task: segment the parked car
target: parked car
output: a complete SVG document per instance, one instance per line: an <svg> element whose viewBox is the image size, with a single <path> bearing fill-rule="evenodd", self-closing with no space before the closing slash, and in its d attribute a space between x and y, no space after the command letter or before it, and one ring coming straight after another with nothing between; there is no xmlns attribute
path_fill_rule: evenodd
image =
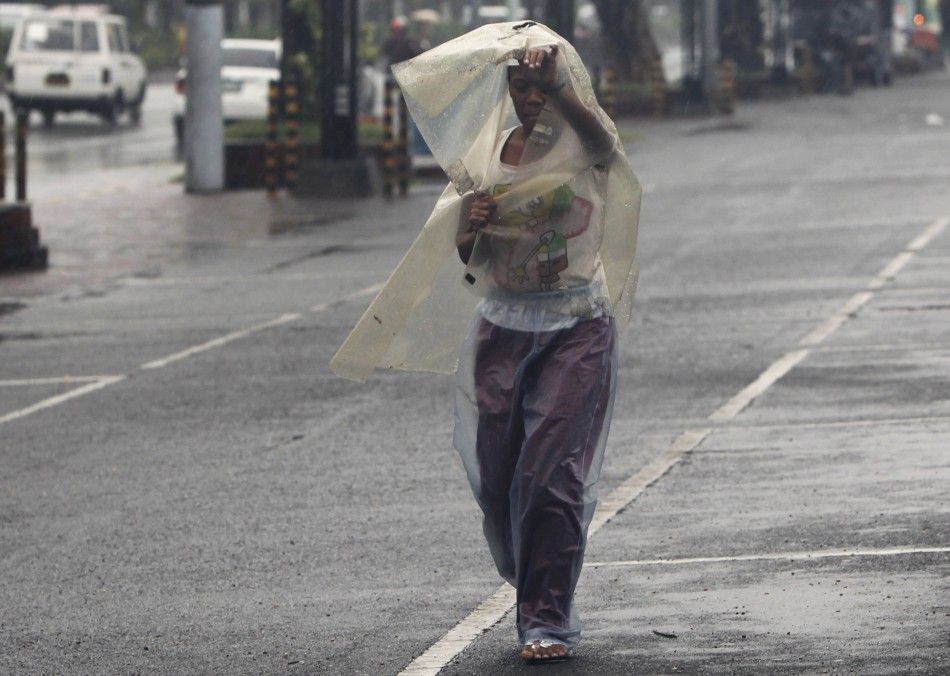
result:
<svg viewBox="0 0 950 676"><path fill-rule="evenodd" d="M7 55L6 88L12 107L16 110L38 110L47 126L53 126L57 112L86 111L100 115L107 124L114 125L119 115L127 111L132 122L137 124L141 118L141 106L146 94L147 72L143 61L132 51L124 18L103 12L79 9L64 9L30 14L17 24Z"/></svg>
<svg viewBox="0 0 950 676"><path fill-rule="evenodd" d="M226 124L242 120L266 119L268 110L268 90L270 81L280 79L281 40L225 39L222 43L222 67L221 72L223 117ZM173 121L178 144L182 146L184 134L185 96L187 69L181 69L176 80L177 101Z"/></svg>

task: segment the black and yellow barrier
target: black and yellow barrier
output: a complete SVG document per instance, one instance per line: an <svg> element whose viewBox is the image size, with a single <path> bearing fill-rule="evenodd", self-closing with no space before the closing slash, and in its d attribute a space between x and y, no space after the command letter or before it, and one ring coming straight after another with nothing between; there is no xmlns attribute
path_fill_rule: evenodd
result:
<svg viewBox="0 0 950 676"><path fill-rule="evenodd" d="M279 143L278 126L280 114L280 84L276 79L269 82L268 95L268 109L266 134L264 148L265 158L264 181L269 199L276 199L279 183L280 162L279 157L280 150Z"/></svg>
<svg viewBox="0 0 950 676"><path fill-rule="evenodd" d="M299 170L300 131L300 106L299 85L294 75L289 75L284 85L284 118L285 130L284 153L284 184L287 191L293 193L297 185Z"/></svg>
<svg viewBox="0 0 950 676"><path fill-rule="evenodd" d="M662 61L658 59L652 64L650 74L652 98L652 107L653 117L659 119L664 117L666 109L667 91L665 76L663 68Z"/></svg>

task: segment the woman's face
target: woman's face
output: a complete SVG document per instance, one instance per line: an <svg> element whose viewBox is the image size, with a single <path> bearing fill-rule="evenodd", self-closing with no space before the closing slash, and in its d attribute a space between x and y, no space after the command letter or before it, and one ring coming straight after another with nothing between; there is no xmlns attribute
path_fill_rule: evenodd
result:
<svg viewBox="0 0 950 676"><path fill-rule="evenodd" d="M532 130L546 102L546 97L541 88L541 83L539 71L520 64L519 66L511 66L508 71L508 89L518 118L528 133Z"/></svg>

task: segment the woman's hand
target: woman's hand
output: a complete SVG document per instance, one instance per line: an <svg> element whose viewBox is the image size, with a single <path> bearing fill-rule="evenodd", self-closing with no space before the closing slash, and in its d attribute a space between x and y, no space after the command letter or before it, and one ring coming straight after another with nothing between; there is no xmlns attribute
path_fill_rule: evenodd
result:
<svg viewBox="0 0 950 676"><path fill-rule="evenodd" d="M469 224L476 229L483 228L494 219L497 208L497 205L492 196L486 193L477 193L471 205L469 215Z"/></svg>
<svg viewBox="0 0 950 676"><path fill-rule="evenodd" d="M539 73L539 77L542 88L549 89L556 86L557 62L557 58L558 49L557 45L551 45L527 50L522 60L522 64L531 69L537 69Z"/></svg>

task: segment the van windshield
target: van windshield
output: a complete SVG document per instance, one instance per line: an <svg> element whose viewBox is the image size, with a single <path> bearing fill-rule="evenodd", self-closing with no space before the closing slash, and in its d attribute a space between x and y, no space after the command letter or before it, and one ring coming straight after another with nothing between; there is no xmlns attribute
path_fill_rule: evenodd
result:
<svg viewBox="0 0 950 676"><path fill-rule="evenodd" d="M73 51L75 47L75 22L70 20L46 19L26 19L19 50L26 52L49 51Z"/></svg>
<svg viewBox="0 0 950 676"><path fill-rule="evenodd" d="M227 66L260 68L277 69L279 66L277 56L273 50L266 49L233 48L226 47L222 49L223 66Z"/></svg>

